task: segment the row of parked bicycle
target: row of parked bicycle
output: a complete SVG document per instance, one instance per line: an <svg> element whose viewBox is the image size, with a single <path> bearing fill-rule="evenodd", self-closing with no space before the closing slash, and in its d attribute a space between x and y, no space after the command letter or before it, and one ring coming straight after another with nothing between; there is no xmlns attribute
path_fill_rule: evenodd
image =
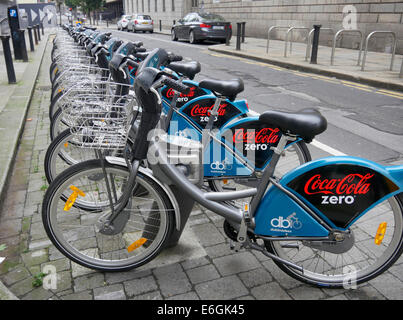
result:
<svg viewBox="0 0 403 320"><path fill-rule="evenodd" d="M259 116L251 115L246 100L236 98L245 89L242 79L224 80L208 79L194 81L202 66L197 61L183 61L182 57L160 48L146 50L142 42L124 41L99 30L65 25L54 38L50 71L52 91L49 113L51 120L50 136L52 140L45 157L45 174L50 184L43 201L42 216L45 229L53 243L63 254L83 266L104 271L123 271L143 265L155 257L162 249L176 244L195 201L226 219L223 230L230 239L233 249L254 249L271 258L283 271L302 281L319 286L342 287L353 271L356 283L366 281L382 273L398 259L403 249L403 206L402 202L403 166L384 167L367 160L349 157L334 157L312 161L306 144L326 129L327 121L317 110L308 109L295 113L267 111Z"/></svg>

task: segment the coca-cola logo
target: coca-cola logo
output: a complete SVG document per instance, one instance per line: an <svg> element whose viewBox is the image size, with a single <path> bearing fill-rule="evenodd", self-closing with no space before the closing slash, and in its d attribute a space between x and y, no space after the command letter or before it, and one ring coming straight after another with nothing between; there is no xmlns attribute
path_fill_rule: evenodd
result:
<svg viewBox="0 0 403 320"><path fill-rule="evenodd" d="M320 194L331 195L361 195L365 194L370 191L370 186L372 185L368 182L375 174L353 174L355 173L346 175L343 179L329 179L323 178L319 173L313 176L305 183L304 190L305 194L310 195Z"/></svg>
<svg viewBox="0 0 403 320"><path fill-rule="evenodd" d="M214 106L215 105L209 106L201 106L198 104L197 104L193 106L190 112L190 114L192 117L199 116L210 116L210 111ZM226 109L227 104L221 104L218 109L218 116L222 116L225 115Z"/></svg>
<svg viewBox="0 0 403 320"><path fill-rule="evenodd" d="M195 95L195 91L196 87L191 87L189 93L187 94L180 93L179 96L180 97L194 97ZM171 88L170 88L167 90L166 97L170 99L174 97L175 93L175 91Z"/></svg>
<svg viewBox="0 0 403 320"><path fill-rule="evenodd" d="M269 144L273 144L278 142L279 138L279 128L263 128L258 131L253 130L249 130L245 131L242 127L242 129L236 129L233 138L233 142L237 144L238 143L244 143Z"/></svg>

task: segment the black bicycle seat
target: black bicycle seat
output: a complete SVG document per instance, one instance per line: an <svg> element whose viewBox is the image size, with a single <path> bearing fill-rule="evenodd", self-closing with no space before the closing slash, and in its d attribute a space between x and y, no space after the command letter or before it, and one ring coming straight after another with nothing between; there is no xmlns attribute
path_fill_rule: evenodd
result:
<svg viewBox="0 0 403 320"><path fill-rule="evenodd" d="M193 80L196 74L200 72L201 70L201 66L199 62L195 61L192 61L188 62L173 62L171 63L166 67L176 72L184 75L190 79Z"/></svg>
<svg viewBox="0 0 403 320"><path fill-rule="evenodd" d="M200 81L199 86L199 87L214 91L215 92L219 93L224 96L228 97L231 101L235 99L236 95L244 90L244 84L242 80L238 78L239 79L227 80L223 80L207 79Z"/></svg>
<svg viewBox="0 0 403 320"><path fill-rule="evenodd" d="M281 131L287 133L301 136L305 140L309 142L317 135L325 131L327 127L327 120L322 116L320 112L314 109L305 109L295 113L284 112L280 111L266 111L260 115L259 120L266 124L271 125L278 127Z"/></svg>
<svg viewBox="0 0 403 320"><path fill-rule="evenodd" d="M135 55L134 56L142 60L146 59L149 54L149 52L137 52L133 54Z"/></svg>

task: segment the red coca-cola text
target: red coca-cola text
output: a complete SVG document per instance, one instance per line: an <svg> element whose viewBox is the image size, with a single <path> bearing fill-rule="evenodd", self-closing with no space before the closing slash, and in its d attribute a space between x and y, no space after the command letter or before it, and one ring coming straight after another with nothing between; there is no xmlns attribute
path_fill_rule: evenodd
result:
<svg viewBox="0 0 403 320"><path fill-rule="evenodd" d="M340 179L330 179L322 178L321 174L316 174L307 181L304 187L305 193L309 195L319 194L354 195L359 195L366 194L370 189L371 184L367 182L375 175L373 174L347 174L344 178Z"/></svg>
<svg viewBox="0 0 403 320"><path fill-rule="evenodd" d="M272 144L277 142L279 138L279 128L263 128L256 132L255 130L249 130L245 131L242 127L242 129L236 129L233 138L233 143L245 143L268 144Z"/></svg>
<svg viewBox="0 0 403 320"><path fill-rule="evenodd" d="M193 116L210 116L210 111L214 106L215 105L209 106L201 106L198 104L197 104L193 106L190 112L190 115ZM225 115L226 109L227 104L221 104L218 109L218 116L222 116Z"/></svg>

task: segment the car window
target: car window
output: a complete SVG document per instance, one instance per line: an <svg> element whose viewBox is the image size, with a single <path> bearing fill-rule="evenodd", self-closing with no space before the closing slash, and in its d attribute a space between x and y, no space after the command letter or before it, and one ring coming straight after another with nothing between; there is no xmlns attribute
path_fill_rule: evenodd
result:
<svg viewBox="0 0 403 320"><path fill-rule="evenodd" d="M138 19L148 20L151 20L151 17L147 15L140 15L139 14Z"/></svg>
<svg viewBox="0 0 403 320"><path fill-rule="evenodd" d="M186 22L197 22L198 20L198 15L195 13L191 13L190 15L189 13L188 20L187 18Z"/></svg>
<svg viewBox="0 0 403 320"><path fill-rule="evenodd" d="M223 17L215 14L205 13L203 13L199 15L201 16L202 21L207 21L211 22L215 21L219 22L223 22L226 20Z"/></svg>
<svg viewBox="0 0 403 320"><path fill-rule="evenodd" d="M186 15L183 19L184 23L185 22L189 21L189 17L190 18L192 14L190 14Z"/></svg>

